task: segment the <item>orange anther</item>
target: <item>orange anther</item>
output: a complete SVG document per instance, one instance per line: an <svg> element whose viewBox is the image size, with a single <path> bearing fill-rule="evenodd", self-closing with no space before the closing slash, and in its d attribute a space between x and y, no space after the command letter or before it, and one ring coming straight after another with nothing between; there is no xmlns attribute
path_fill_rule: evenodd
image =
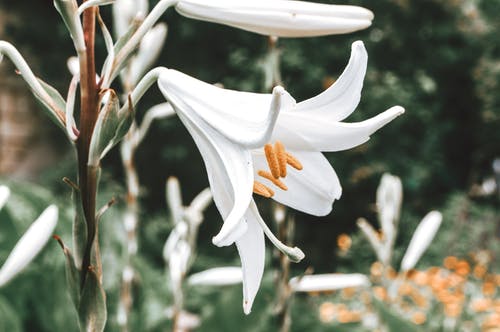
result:
<svg viewBox="0 0 500 332"><path fill-rule="evenodd" d="M274 192L269 188L263 184L257 181L254 181L253 190L253 192L264 197L269 198L273 196L274 194Z"/></svg>
<svg viewBox="0 0 500 332"><path fill-rule="evenodd" d="M277 155L276 154L272 145L271 144L267 144L264 146L264 150L266 157L267 162L269 166L271 172L274 178L278 179L280 176L279 164Z"/></svg>
<svg viewBox="0 0 500 332"><path fill-rule="evenodd" d="M274 177L272 174L268 172L263 170L259 170L258 173L258 175L270 181L275 185L281 189L285 191L288 190L287 186L281 181L278 179L274 178Z"/></svg>
<svg viewBox="0 0 500 332"><path fill-rule="evenodd" d="M287 164L287 157L284 145L279 141L276 141L274 146L275 152L277 156L279 166L280 176L282 177L286 177L287 173L287 168L286 170Z"/></svg>
<svg viewBox="0 0 500 332"><path fill-rule="evenodd" d="M303 168L303 167L299 160L294 157L294 156L287 152L286 151L287 162L290 166L298 170L302 170Z"/></svg>

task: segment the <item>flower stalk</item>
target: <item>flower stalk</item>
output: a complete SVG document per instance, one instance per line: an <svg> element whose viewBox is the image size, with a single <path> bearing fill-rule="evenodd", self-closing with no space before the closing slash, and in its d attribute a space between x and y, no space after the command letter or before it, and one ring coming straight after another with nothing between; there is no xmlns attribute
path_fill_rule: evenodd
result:
<svg viewBox="0 0 500 332"><path fill-rule="evenodd" d="M82 262L81 281L81 287L83 288L85 281L88 268L92 265L91 260L92 250L99 250L93 246L98 244L97 233L97 225L95 215L96 211L97 179L98 167L88 164L90 145L94 127L96 122L99 111L99 89L95 79L96 75L95 62L95 31L97 7L89 7L83 14L83 24L85 47L85 52L79 56L80 66L80 80L81 98L80 103L81 107L80 116L80 134L77 142L79 174L78 181L81 194L83 211L87 228L87 239ZM99 266L97 266L97 272L103 269Z"/></svg>

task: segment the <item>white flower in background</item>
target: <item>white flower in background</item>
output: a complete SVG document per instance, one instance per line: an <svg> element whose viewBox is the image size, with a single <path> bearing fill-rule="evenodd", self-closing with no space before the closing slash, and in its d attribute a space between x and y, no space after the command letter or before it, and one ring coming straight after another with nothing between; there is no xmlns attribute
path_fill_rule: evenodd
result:
<svg viewBox="0 0 500 332"><path fill-rule="evenodd" d="M219 88L173 70L165 70L160 76L158 83L161 91L174 108L196 143L204 160L215 202L224 220L223 228L212 241L220 247L236 242L242 262L244 283L244 311L248 313L261 281L264 264L264 248L263 231L278 248L297 261L304 257L299 248L287 248L274 237L260 216L251 195L252 191L267 197L272 197L281 203L314 215L326 215L331 211L333 200L340 198L341 190L339 180L330 164L320 151L338 151L352 148L367 141L371 134L404 112L403 108L396 106L368 120L357 123L344 123L340 122L352 113L358 104L367 64L367 54L362 42L354 42L351 58L344 72L330 88L316 97L296 104L294 99L280 87L275 88L272 94L259 94L234 91ZM267 142L278 142L274 147ZM267 186L259 181L269 181ZM270 187L277 188L275 193ZM277 122L271 134L277 116Z"/></svg>
<svg viewBox="0 0 500 332"><path fill-rule="evenodd" d="M242 271L241 267L218 267L210 269L191 275L188 279L188 284L194 286L220 286L231 285L241 283L243 278Z"/></svg>
<svg viewBox="0 0 500 332"><path fill-rule="evenodd" d="M402 184L400 178L387 173L382 176L376 195L378 213L378 217L382 230L382 236L379 235L367 221L361 218L357 222L358 226L368 239L374 250L379 261L386 265L390 265L394 245L396 238L402 201Z"/></svg>
<svg viewBox="0 0 500 332"><path fill-rule="evenodd" d="M371 285L368 277L362 274L357 273L353 274L334 274L307 275L293 278L288 282L293 292L317 292L338 290L348 288L367 287Z"/></svg>
<svg viewBox="0 0 500 332"><path fill-rule="evenodd" d="M6 186L1 185L0 188L0 210L2 209L8 199L10 195L10 189Z"/></svg>
<svg viewBox="0 0 500 332"><path fill-rule="evenodd" d="M116 0L113 5L113 20L115 31L115 36L119 37L125 34L128 30L130 26L135 19L139 20L143 20L148 13L148 0Z"/></svg>
<svg viewBox="0 0 500 332"><path fill-rule="evenodd" d="M166 24L160 23L153 27L142 39L137 52L130 61L130 71L126 74L127 78L126 81L134 87L148 69L152 66L160 54L164 44L167 34L167 28Z"/></svg>
<svg viewBox="0 0 500 332"><path fill-rule="evenodd" d="M17 243L0 270L0 287L4 285L8 282L26 267L41 250L50 238L57 224L58 216L58 209L54 204L45 209L41 215L33 223Z"/></svg>
<svg viewBox="0 0 500 332"><path fill-rule="evenodd" d="M282 37L307 37L348 33L369 27L373 18L373 13L365 8L354 6L322 4L302 1L278 0L213 0L209 1L199 0L179 0L175 8L181 14L190 18L222 24L261 34Z"/></svg>
<svg viewBox="0 0 500 332"><path fill-rule="evenodd" d="M442 222L442 214L437 211L431 211L421 221L414 233L402 260L400 270L403 271L407 271L411 269L415 266L422 255L431 243L435 236Z"/></svg>
<svg viewBox="0 0 500 332"><path fill-rule="evenodd" d="M385 236L393 237L391 236L395 231L399 220L403 194L402 184L400 178L387 173L384 173L376 194L378 213L382 230Z"/></svg>

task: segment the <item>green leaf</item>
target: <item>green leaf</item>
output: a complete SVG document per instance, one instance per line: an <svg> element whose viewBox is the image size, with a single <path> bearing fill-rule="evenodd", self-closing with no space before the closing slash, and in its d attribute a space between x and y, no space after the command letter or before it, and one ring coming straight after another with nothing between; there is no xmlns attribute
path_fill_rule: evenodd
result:
<svg viewBox="0 0 500 332"><path fill-rule="evenodd" d="M82 291L79 309L79 318L81 331L87 331L100 332L104 330L107 318L106 299L104 290L94 270L89 270L86 279L85 284Z"/></svg>
<svg viewBox="0 0 500 332"><path fill-rule="evenodd" d="M15 309L10 306L7 300L0 296L0 331L19 332L23 331L20 316Z"/></svg>
<svg viewBox="0 0 500 332"><path fill-rule="evenodd" d="M122 49L138 29L143 22L140 20L134 20L125 34L121 36L115 44L114 48L114 52L115 58L112 59L108 57L105 62L102 68L107 68L108 62L113 61ZM114 79L123 68L130 58L134 52L130 52L126 57L117 67L113 68L112 75L111 73L110 82ZM110 65L114 66L117 64L113 63Z"/></svg>
<svg viewBox="0 0 500 332"><path fill-rule="evenodd" d="M45 101L38 97L36 93L33 94L45 109L49 111L48 114L52 121L54 122L62 129L66 132L64 125L56 114L59 112L61 114L65 114L66 107L66 103L64 99L56 89L45 82L39 78L37 78L38 82L40 83L42 87L47 93L51 98L53 102L53 105L49 105Z"/></svg>
<svg viewBox="0 0 500 332"><path fill-rule="evenodd" d="M63 112L65 112L66 106L66 101L56 89L39 78L37 78L39 82L45 90L53 100L56 106Z"/></svg>
<svg viewBox="0 0 500 332"><path fill-rule="evenodd" d="M56 239L60 244L62 246L65 257L65 273L68 291L75 307L78 311L80 300L80 271L75 265L73 256L70 250L63 243L60 238L57 237Z"/></svg>
<svg viewBox="0 0 500 332"><path fill-rule="evenodd" d="M87 228L83 209L80 190L77 188L72 188L72 199L74 207L74 216L72 228L72 235L74 254L74 263L76 267L81 268L82 262L87 240Z"/></svg>
<svg viewBox="0 0 500 332"><path fill-rule="evenodd" d="M134 110L127 107L120 108L118 97L114 91L110 89L110 96L108 101L99 114L92 137L89 154L89 165L94 166L99 165L99 161L108 153L110 149L120 142L123 137L127 134L134 120L135 113Z"/></svg>
<svg viewBox="0 0 500 332"><path fill-rule="evenodd" d="M111 142L116 133L116 131L120 124L119 113L119 100L116 94L113 90L109 90L109 98L106 104L100 111L92 136L89 152L89 165L97 166L100 161L111 147Z"/></svg>

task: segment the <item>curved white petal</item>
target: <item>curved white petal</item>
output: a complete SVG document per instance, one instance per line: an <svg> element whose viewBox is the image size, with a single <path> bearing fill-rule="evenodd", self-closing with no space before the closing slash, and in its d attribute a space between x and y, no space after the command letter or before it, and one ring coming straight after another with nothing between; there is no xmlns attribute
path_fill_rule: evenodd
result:
<svg viewBox="0 0 500 332"><path fill-rule="evenodd" d="M307 275L299 277L295 277L290 280L289 284L294 292L308 292L329 291L355 287L366 287L371 284L367 276L357 273L355 274L333 274L311 275Z"/></svg>
<svg viewBox="0 0 500 332"><path fill-rule="evenodd" d="M360 100L364 77L366 72L368 56L362 41L357 41L352 44L350 60L344 71L334 84L333 84L326 90L320 94L307 100L298 103L295 112L304 112L305 115L326 121L341 121L350 115L356 108Z"/></svg>
<svg viewBox="0 0 500 332"><path fill-rule="evenodd" d="M4 285L25 268L41 250L50 238L55 227L56 227L58 218L58 210L55 205L51 205L44 210L42 214L38 217L28 229L17 243L0 270L0 287Z"/></svg>
<svg viewBox="0 0 500 332"><path fill-rule="evenodd" d="M242 267L219 267L210 269L191 275L188 279L188 284L191 285L214 286L221 286L237 284L242 282L243 275L242 274Z"/></svg>
<svg viewBox="0 0 500 332"><path fill-rule="evenodd" d="M441 224L442 220L442 214L437 211L431 211L422 220L415 231L410 242L401 263L401 271L408 271L414 267L422 255L431 243Z"/></svg>
<svg viewBox="0 0 500 332"><path fill-rule="evenodd" d="M247 230L236 242L237 249L242 263L243 281L243 311L248 315L251 311L252 306L256 295L259 289L263 274L265 263L265 245L263 231L257 220L260 216L254 201L253 199L245 216L248 225Z"/></svg>
<svg viewBox="0 0 500 332"><path fill-rule="evenodd" d="M307 37L347 33L366 28L371 25L373 13L365 8L354 6L332 5L313 3L303 1L273 0L214 0L210 1L196 0L180 0L176 6L176 10L184 16L200 20L223 24L260 34L281 37Z"/></svg>
<svg viewBox="0 0 500 332"><path fill-rule="evenodd" d="M253 172L250 151L228 140L218 132L208 125L194 113L186 112L177 107L177 100L171 99L171 103L178 111L178 115L190 133L199 149L206 167L211 190L214 196L214 201L224 220L222 228L218 235L213 238L213 243L219 246L226 246L231 244L246 231L246 223L242 222L242 218L246 211L251 200L253 187Z"/></svg>
<svg viewBox="0 0 500 332"><path fill-rule="evenodd" d="M404 113L404 109L399 106L395 106L372 118L361 122L351 123L346 123L333 121L308 113L287 112L280 115L272 137L271 141L279 140L288 148L303 150L322 151L327 152L339 151L349 149L362 144L369 140L371 134L375 132L400 115Z"/></svg>
<svg viewBox="0 0 500 332"><path fill-rule="evenodd" d="M331 212L333 201L341 197L342 189L338 177L329 162L320 152L287 150L293 155L302 163L303 167L301 171L296 170L291 167L287 167L287 176L281 179L284 184L288 187L288 191L283 191L267 180L257 175L258 170L268 170L268 165L264 153L260 150L253 150L252 155L254 165L255 179L272 188L275 194L272 198L277 201L285 205L306 213L317 216L324 216Z"/></svg>
<svg viewBox="0 0 500 332"><path fill-rule="evenodd" d="M281 87L275 87L272 94L260 94L223 89L196 79L175 70L168 70L160 76L158 84L165 97L170 101L175 99L176 108L181 109L185 112L194 113L201 119L230 140L246 147L259 147L269 140L279 113L286 111L295 106L295 100Z"/></svg>

